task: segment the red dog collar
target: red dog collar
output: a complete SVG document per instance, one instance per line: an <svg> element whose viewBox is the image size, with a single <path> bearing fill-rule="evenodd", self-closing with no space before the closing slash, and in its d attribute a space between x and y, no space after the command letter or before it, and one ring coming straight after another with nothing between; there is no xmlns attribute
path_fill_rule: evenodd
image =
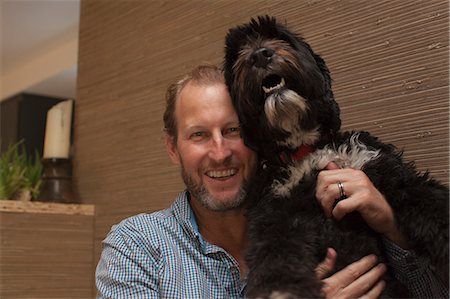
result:
<svg viewBox="0 0 450 299"><path fill-rule="evenodd" d="M290 154L286 154L284 151L280 156L281 160L285 163L287 163L289 159L289 161L298 161L303 159L311 153L314 152L315 148L313 146L309 145L302 145L294 152Z"/></svg>

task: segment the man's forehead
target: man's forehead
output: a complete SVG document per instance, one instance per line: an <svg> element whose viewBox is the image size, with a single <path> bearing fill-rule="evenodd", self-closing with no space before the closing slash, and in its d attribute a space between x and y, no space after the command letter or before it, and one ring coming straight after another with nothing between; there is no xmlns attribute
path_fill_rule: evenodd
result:
<svg viewBox="0 0 450 299"><path fill-rule="evenodd" d="M208 104L208 102L217 101L221 100L221 104L231 105L231 99L229 96L227 88L225 84L220 82L207 84L201 84L193 81L186 84L180 92L177 101L177 105L183 104L183 106L188 105L193 105Z"/></svg>
<svg viewBox="0 0 450 299"><path fill-rule="evenodd" d="M233 107L227 90L225 84L221 83L216 84L202 85L195 85L195 84L187 86L183 89L176 105L175 113L178 123L182 122L186 125L195 125L200 124L205 121L209 122L216 121L220 121L224 123L238 123L238 117Z"/></svg>

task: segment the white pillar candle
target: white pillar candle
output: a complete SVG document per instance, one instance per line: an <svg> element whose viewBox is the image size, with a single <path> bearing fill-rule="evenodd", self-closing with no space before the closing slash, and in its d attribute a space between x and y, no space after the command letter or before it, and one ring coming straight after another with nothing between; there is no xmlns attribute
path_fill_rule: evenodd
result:
<svg viewBox="0 0 450 299"><path fill-rule="evenodd" d="M69 158L70 139L71 123L72 114L73 100L66 100L68 101L61 102L52 107L47 113L44 149L44 158Z"/></svg>

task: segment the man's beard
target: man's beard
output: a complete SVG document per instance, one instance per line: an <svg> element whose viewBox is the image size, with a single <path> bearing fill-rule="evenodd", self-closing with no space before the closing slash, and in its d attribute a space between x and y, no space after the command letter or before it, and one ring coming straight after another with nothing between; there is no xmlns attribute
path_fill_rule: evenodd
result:
<svg viewBox="0 0 450 299"><path fill-rule="evenodd" d="M208 209L212 211L218 212L222 212L232 210L243 206L246 200L247 193L247 189L250 184L248 180L244 179L237 193L233 198L229 198L224 200L220 200L212 196L206 188L202 182L195 182L193 178L186 172L184 167L182 163L181 167L181 171L182 177L187 189L191 196L197 199L201 205ZM252 177L255 171L251 171L250 177Z"/></svg>

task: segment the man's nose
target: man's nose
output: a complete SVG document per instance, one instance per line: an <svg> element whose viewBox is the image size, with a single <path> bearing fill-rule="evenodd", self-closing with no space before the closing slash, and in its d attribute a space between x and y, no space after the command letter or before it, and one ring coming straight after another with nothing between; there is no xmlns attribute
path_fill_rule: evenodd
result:
<svg viewBox="0 0 450 299"><path fill-rule="evenodd" d="M222 162L224 161L231 156L232 152L230 147L228 144L227 140L221 135L220 136L216 136L212 139L212 143L211 148L209 155L211 159L217 162Z"/></svg>

